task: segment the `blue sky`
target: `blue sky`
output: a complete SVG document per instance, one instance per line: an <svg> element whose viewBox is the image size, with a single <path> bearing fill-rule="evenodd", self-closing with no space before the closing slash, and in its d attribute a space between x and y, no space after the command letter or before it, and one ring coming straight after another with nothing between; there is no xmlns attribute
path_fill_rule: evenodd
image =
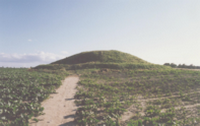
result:
<svg viewBox="0 0 200 126"><path fill-rule="evenodd" d="M19 67L27 67L50 63L56 60L76 54L84 51L101 50L117 50L132 54L152 63L159 64L163 64L167 62L179 64L192 64L200 66L200 7L200 0L114 0L0 0L0 66Z"/></svg>

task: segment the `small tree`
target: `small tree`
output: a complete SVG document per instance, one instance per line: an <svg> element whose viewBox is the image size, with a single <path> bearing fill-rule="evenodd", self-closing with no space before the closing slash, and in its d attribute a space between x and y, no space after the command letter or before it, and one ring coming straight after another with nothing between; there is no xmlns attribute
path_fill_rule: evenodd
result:
<svg viewBox="0 0 200 126"><path fill-rule="evenodd" d="M170 63L166 63L163 65L170 66Z"/></svg>
<svg viewBox="0 0 200 126"><path fill-rule="evenodd" d="M194 69L195 67L195 65L194 67L192 63L189 67L190 69Z"/></svg>
<svg viewBox="0 0 200 126"><path fill-rule="evenodd" d="M177 65L173 63L171 63L170 66L174 68L178 66Z"/></svg>
<svg viewBox="0 0 200 126"><path fill-rule="evenodd" d="M178 66L178 68L182 68L183 67L180 63Z"/></svg>

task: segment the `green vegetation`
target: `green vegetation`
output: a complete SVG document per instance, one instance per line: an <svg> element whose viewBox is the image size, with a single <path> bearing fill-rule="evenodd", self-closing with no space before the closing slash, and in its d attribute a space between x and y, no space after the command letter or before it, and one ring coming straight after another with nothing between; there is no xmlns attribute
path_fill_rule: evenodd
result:
<svg viewBox="0 0 200 126"><path fill-rule="evenodd" d="M97 69L101 68L116 69L120 69L118 70L123 69L170 69L170 67L166 66L151 64L144 64L128 63L94 63L90 62L92 63L86 63L70 65L62 64L54 64L44 65L40 65L34 68L37 69L44 69L55 70L60 69L71 70L86 69L90 69L97 68Z"/></svg>
<svg viewBox="0 0 200 126"><path fill-rule="evenodd" d="M3 126L24 126L28 125L28 120L35 116L41 115L43 110L43 109L40 104L44 99L48 98L48 97L50 93L54 93L55 89L61 85L61 80L66 76L66 72L58 70L60 74L55 74L53 73L58 73L58 71L49 71L49 70L37 72L38 71L31 71L27 69L23 68L0 68L0 125ZM39 121L37 120L35 119L35 121Z"/></svg>
<svg viewBox="0 0 200 126"><path fill-rule="evenodd" d="M27 125L27 121L32 117L42 114L42 109L39 103L43 100L60 85L60 81L66 73L79 75L80 79L75 96L75 102L78 107L75 118L78 125L83 126L93 126L97 125L116 126L177 126L195 125L200 124L200 72L198 71L175 69L169 66L152 64L134 56L117 51L94 51L92 52L85 52L63 59L47 65L40 65L29 71L26 69L18 69L0 68L0 75L1 96L0 103L0 118L1 124L16 125Z"/></svg>
<svg viewBox="0 0 200 126"><path fill-rule="evenodd" d="M37 69L47 69L52 70L63 69L68 70L87 69L99 68L118 69L170 69L171 67L160 65L152 64L145 61L135 56L117 51L94 51L90 52L85 52L71 56L66 58L52 63L53 64L44 65L40 65L34 68Z"/></svg>
<svg viewBox="0 0 200 126"><path fill-rule="evenodd" d="M112 50L110 51L98 51L84 52L74 55L58 61L51 63L54 64L76 64L92 62L110 63L142 63L149 63L135 56L125 53L118 51Z"/></svg>
<svg viewBox="0 0 200 126"><path fill-rule="evenodd" d="M92 52L88 52L82 53L60 60L48 65L40 65L34 69L49 69L53 70L60 69L64 69L73 74L78 74L81 80L78 84L78 90L75 96L76 104L79 108L76 112L76 116L75 121L80 125L94 125L98 124L111 126L122 125L134 126L163 125L191 125L199 123L200 120L199 115L200 110L196 106L200 104L200 72L183 70L176 70L170 67L170 65L158 65L149 63L132 55L116 51L96 51ZM133 113L124 122L122 120L126 111Z"/></svg>
<svg viewBox="0 0 200 126"><path fill-rule="evenodd" d="M166 70L130 70L126 69L122 70L104 69L87 69L83 70L75 70L81 76L81 80L78 87L77 86L78 91L75 96L76 100L76 104L80 107L79 108L76 113L76 121L81 125L93 125L98 124L113 125L137 125L156 125L160 124L173 125L177 124L184 125L193 125L194 121L198 124L200 119L197 113L196 105L200 104L200 72L195 71L177 70L170 69ZM133 116L125 122L120 122L122 116L123 118L123 113L129 109L132 109ZM184 108L184 106L192 106L188 108ZM184 116L183 117L184 113L190 116Z"/></svg>
<svg viewBox="0 0 200 126"><path fill-rule="evenodd" d="M173 67L174 68L181 68L194 69L200 69L200 66L194 66L193 64L189 65L181 64L177 65L173 63L169 64L171 63L165 63L164 65Z"/></svg>

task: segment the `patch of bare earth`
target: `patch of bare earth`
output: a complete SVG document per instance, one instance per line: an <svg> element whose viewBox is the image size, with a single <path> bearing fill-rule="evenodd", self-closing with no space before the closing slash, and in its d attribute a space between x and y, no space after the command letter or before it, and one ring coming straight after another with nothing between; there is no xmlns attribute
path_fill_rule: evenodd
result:
<svg viewBox="0 0 200 126"><path fill-rule="evenodd" d="M48 99L43 102L42 103L42 107L44 107L44 111L42 111L46 114L37 117L37 118L39 121L40 122L36 122L32 120L29 121L29 125L32 126L75 126L74 118L75 114L77 108L74 102L74 96L76 92L76 89L77 83L79 80L80 79L76 76L69 76L71 77L67 77L63 82L62 80L62 85L55 91L58 93L54 94L51 94L49 99Z"/></svg>

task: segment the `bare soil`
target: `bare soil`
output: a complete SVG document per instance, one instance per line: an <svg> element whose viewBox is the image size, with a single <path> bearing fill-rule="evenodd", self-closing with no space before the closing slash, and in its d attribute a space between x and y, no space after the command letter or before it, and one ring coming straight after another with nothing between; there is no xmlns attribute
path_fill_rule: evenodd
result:
<svg viewBox="0 0 200 126"><path fill-rule="evenodd" d="M77 108L74 102L74 96L76 92L76 89L77 83L79 80L80 79L76 76L69 76L71 77L67 77L63 82L62 80L62 85L55 91L58 93L54 94L51 94L49 98L43 102L42 103L42 107L44 107L44 111L42 111L46 114L36 117L39 121L40 122L36 122L32 120L28 121L30 122L29 125L32 126L75 126L74 117L75 117L75 113Z"/></svg>

